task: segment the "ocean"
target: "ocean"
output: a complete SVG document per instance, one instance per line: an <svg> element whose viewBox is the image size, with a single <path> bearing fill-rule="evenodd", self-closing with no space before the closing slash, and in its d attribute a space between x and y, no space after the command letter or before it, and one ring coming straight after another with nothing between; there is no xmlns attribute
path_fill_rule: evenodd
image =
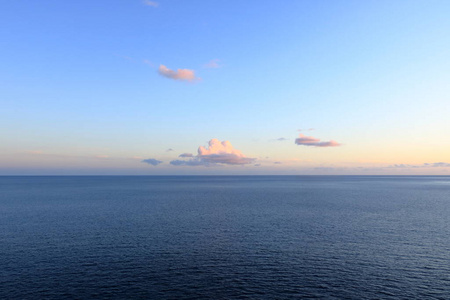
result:
<svg viewBox="0 0 450 300"><path fill-rule="evenodd" d="M0 299L450 299L450 177L440 176L143 176L120 176L14 177L2 176L0 180Z"/></svg>

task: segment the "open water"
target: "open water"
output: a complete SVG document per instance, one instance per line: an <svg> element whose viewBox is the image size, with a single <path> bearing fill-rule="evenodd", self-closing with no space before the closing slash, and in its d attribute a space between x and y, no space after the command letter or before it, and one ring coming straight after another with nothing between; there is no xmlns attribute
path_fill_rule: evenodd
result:
<svg viewBox="0 0 450 300"><path fill-rule="evenodd" d="M135 177L82 177L0 177L0 299L406 299L450 299L450 177L274 176L225 176Z"/></svg>

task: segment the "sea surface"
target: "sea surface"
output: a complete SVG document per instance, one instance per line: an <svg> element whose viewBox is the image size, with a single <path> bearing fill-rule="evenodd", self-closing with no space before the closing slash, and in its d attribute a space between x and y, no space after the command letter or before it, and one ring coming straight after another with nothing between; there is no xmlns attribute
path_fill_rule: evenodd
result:
<svg viewBox="0 0 450 300"><path fill-rule="evenodd" d="M0 299L450 299L450 177L338 176L127 176L68 176L64 177L0 177Z"/></svg>

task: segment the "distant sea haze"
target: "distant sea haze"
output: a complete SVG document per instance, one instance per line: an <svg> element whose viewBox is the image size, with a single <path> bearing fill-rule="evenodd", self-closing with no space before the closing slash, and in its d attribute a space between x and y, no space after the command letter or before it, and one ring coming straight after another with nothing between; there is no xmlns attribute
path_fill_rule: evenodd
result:
<svg viewBox="0 0 450 300"><path fill-rule="evenodd" d="M0 177L0 299L330 299L450 299L450 177L350 176L146 176L114 177L109 176L49 177L5 177Z"/></svg>

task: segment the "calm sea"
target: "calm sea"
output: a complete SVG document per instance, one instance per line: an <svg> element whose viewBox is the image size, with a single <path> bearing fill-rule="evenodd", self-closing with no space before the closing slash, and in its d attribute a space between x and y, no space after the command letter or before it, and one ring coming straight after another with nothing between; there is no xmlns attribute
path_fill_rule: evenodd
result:
<svg viewBox="0 0 450 300"><path fill-rule="evenodd" d="M0 177L0 299L7 299L340 299L450 299L450 177L267 176L95 177Z"/></svg>

